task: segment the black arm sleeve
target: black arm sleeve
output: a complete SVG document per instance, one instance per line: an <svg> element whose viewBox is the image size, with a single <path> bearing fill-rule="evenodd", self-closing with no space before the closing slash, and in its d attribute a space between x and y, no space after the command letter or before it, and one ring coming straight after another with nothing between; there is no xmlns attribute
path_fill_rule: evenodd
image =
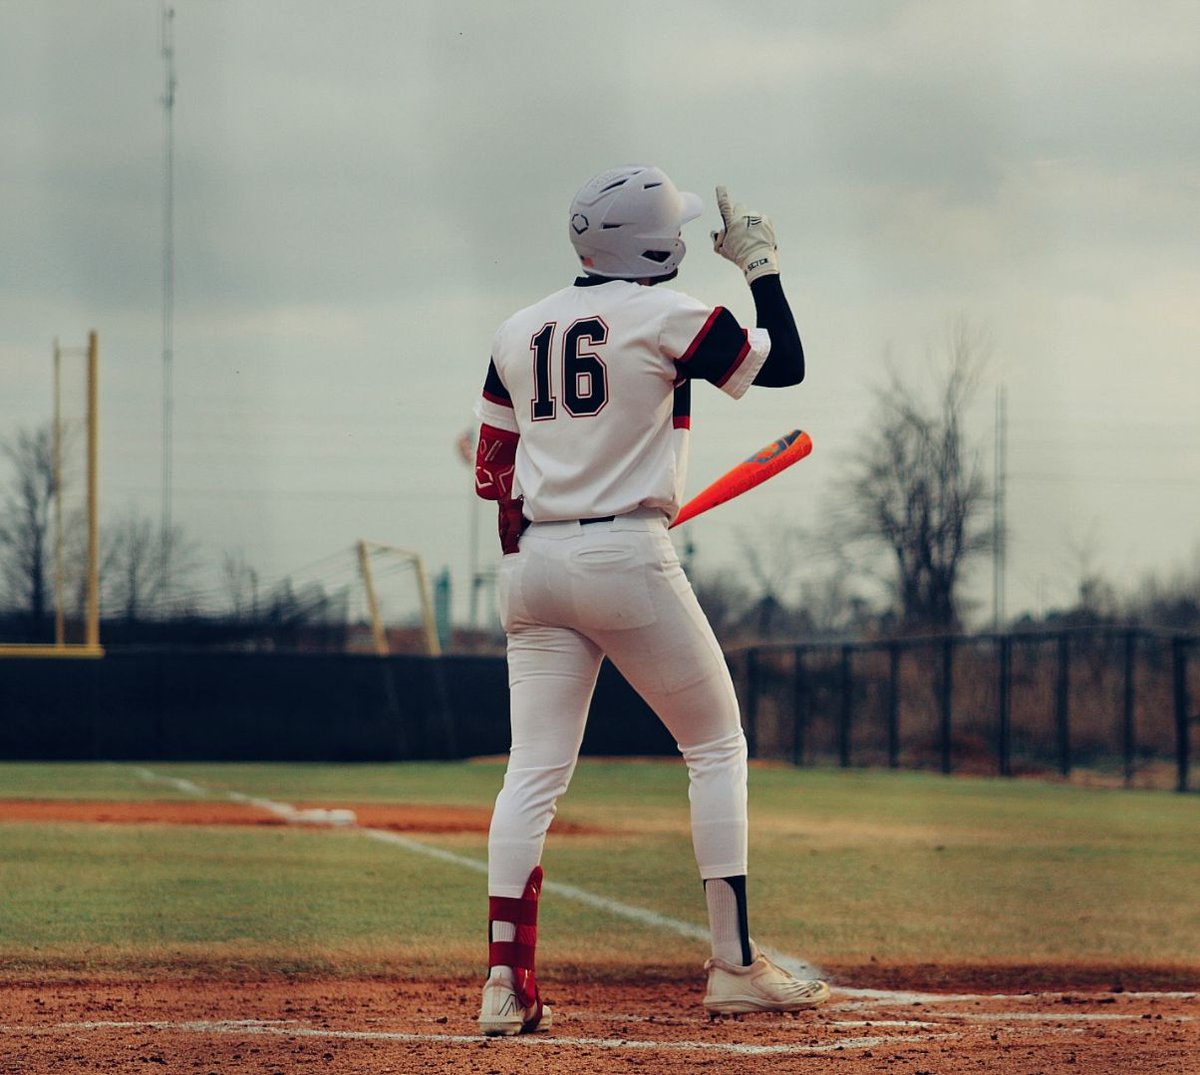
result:
<svg viewBox="0 0 1200 1075"><path fill-rule="evenodd" d="M783 387L798 384L803 380L805 369L804 352L791 310L777 274L768 274L755 279L750 286L755 301L758 327L767 329L771 339L771 347L768 357L753 381L754 385L769 387Z"/></svg>

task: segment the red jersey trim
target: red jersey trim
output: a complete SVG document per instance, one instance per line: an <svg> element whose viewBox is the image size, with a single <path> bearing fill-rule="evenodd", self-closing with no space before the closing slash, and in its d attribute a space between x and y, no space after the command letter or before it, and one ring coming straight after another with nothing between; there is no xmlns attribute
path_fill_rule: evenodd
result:
<svg viewBox="0 0 1200 1075"><path fill-rule="evenodd" d="M482 393L484 399L494 404L504 406L513 409L513 404L511 398L505 398L489 392L485 389Z"/></svg>
<svg viewBox="0 0 1200 1075"><path fill-rule="evenodd" d="M681 364L687 363L693 356L724 309L724 307L718 306L713 309L706 321L685 352L677 361Z"/></svg>
<svg viewBox="0 0 1200 1075"><path fill-rule="evenodd" d="M721 388L726 384L741 367L745 359L751 350L748 333L743 330L745 341L736 359L719 381L715 382L717 388Z"/></svg>

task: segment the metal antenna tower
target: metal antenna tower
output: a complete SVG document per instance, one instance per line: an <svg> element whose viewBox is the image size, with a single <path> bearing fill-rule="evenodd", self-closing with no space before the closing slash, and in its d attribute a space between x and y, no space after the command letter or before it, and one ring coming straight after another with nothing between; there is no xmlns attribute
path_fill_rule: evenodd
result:
<svg viewBox="0 0 1200 1075"><path fill-rule="evenodd" d="M162 352L163 374L162 424L162 494L161 539L163 555L167 554L172 526L173 391L174 279L174 147L173 114L176 84L173 39L174 9L163 4L160 15L161 51L165 66L165 88L162 100L164 111L163 137L164 141L163 176L164 191L162 305Z"/></svg>

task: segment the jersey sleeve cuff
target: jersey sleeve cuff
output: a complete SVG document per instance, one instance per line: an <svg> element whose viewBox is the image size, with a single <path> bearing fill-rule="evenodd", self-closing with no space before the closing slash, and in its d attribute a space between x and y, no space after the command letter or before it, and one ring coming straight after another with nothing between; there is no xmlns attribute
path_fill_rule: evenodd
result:
<svg viewBox="0 0 1200 1075"><path fill-rule="evenodd" d="M769 334L765 329L754 327L746 330L747 350L730 376L719 385L720 389L734 399L740 399L747 391L765 362L770 351L771 343Z"/></svg>
<svg viewBox="0 0 1200 1075"><path fill-rule="evenodd" d="M499 403L484 395L477 402L475 408L475 416L482 423L507 432L518 433L519 431L512 406Z"/></svg>

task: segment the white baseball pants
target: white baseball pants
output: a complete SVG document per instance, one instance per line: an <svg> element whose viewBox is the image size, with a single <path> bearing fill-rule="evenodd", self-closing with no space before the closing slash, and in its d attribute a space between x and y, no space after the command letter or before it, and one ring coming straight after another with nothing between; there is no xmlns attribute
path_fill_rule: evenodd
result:
<svg viewBox="0 0 1200 1075"><path fill-rule="evenodd" d="M520 539L520 552L502 559L499 581L500 609L507 635L512 741L505 781L496 801L489 834L489 895L520 897L532 869L540 863L546 832L574 770L599 669L605 654L652 708L675 739L688 768L692 843L701 879L747 874L747 789L746 746L733 684L720 647L679 563L661 511L640 510L608 522L531 524Z"/></svg>

